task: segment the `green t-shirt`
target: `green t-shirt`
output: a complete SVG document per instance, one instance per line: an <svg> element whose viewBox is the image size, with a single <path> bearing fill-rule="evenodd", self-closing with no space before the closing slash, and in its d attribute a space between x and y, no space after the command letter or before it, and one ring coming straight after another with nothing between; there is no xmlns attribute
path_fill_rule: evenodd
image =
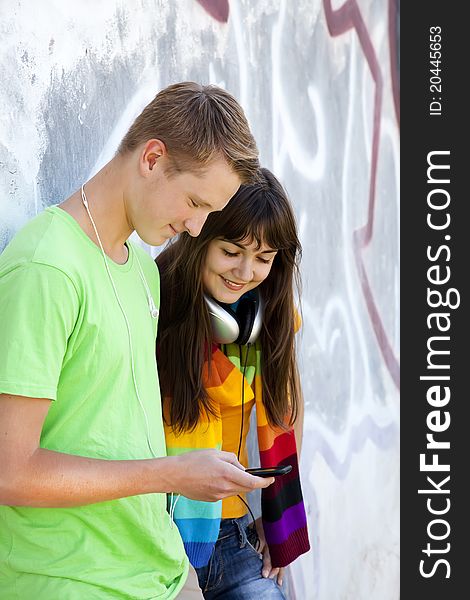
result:
<svg viewBox="0 0 470 600"><path fill-rule="evenodd" d="M60 208L54 207L45 210L22 229L0 256L0 393L52 399L41 435L41 447L65 453L103 459L151 459L144 413L138 401L132 379L130 343L125 321L106 271L101 251L86 235L72 217ZM188 563L177 527L171 526L164 494L146 494L74 508L40 508L0 506L0 597L4 600L172 599L178 594L187 576ZM157 456L166 456L155 355L156 321L150 316L146 291L138 270L137 254L157 308L159 304L159 277L154 262L140 247L128 242L129 258L123 266L108 260L115 286L130 325L136 381L148 420L151 445Z"/></svg>

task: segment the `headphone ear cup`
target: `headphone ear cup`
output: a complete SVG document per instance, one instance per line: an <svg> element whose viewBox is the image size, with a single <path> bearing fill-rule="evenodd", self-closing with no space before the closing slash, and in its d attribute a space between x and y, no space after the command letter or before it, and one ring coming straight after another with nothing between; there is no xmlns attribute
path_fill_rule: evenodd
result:
<svg viewBox="0 0 470 600"><path fill-rule="evenodd" d="M238 338L240 331L236 314L230 306L220 304L212 298L205 294L204 296L207 307L212 328L213 340L217 343L225 344L234 342Z"/></svg>
<svg viewBox="0 0 470 600"><path fill-rule="evenodd" d="M236 341L236 344L245 345L249 339L251 335L256 315L257 309L256 301L252 298L245 297L240 300L236 313L236 319L240 329L240 333Z"/></svg>

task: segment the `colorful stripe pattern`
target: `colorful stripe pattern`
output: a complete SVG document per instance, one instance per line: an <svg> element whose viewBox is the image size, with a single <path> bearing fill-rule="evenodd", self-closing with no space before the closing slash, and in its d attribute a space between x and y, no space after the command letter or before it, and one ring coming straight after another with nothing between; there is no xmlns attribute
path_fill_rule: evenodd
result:
<svg viewBox="0 0 470 600"><path fill-rule="evenodd" d="M266 539L270 551L272 566L277 567L285 566L310 549L301 489L294 432L270 427L262 401L261 356L259 345L251 348L247 357L247 348L232 344L223 347L224 353L217 345L213 347L210 374L206 363L203 374L205 386L216 408L217 417L203 416L195 429L177 436L169 426L165 427L168 456L205 448L222 448L236 453L240 431L232 428L223 427L225 416L237 410L241 416L241 390L244 386L244 403L256 402L257 428L261 467L291 464L293 468L289 474L276 478L274 483L262 491L262 518ZM174 509L174 520L180 531L189 559L193 566L200 567L208 563L217 539L222 515L222 502L209 503L196 501L180 497ZM165 399L164 406L165 416L168 417L168 404L171 400ZM246 365L244 378L241 370ZM226 513L224 504L224 518Z"/></svg>

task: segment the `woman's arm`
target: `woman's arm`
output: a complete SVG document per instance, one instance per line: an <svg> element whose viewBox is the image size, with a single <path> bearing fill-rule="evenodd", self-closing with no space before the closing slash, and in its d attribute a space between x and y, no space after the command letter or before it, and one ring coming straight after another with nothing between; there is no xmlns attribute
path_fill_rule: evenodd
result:
<svg viewBox="0 0 470 600"><path fill-rule="evenodd" d="M299 403L297 416L296 420L294 424L294 432L296 443L298 456L300 460L300 456L303 436L304 414L304 400L298 371L297 369L295 374L298 392L299 392Z"/></svg>
<svg viewBox="0 0 470 600"><path fill-rule="evenodd" d="M261 517L255 521L256 530L260 541L260 545L258 550L262 555L263 559L262 576L265 578L270 578L272 579L277 578L278 585L282 586L285 569L286 568L272 567L268 545L267 545Z"/></svg>

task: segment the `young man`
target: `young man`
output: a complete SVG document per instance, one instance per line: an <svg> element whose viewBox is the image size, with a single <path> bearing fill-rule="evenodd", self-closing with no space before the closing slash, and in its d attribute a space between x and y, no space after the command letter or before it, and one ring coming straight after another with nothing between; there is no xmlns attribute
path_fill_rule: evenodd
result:
<svg viewBox="0 0 470 600"><path fill-rule="evenodd" d="M127 240L134 229L146 243L157 246L183 230L197 236L209 212L222 209L241 184L254 178L258 165L256 146L240 106L227 92L215 87L184 83L165 88L143 111L124 138L115 157L101 171L61 205L49 208L26 225L0 255L0 463L0 589L2 598L53 600L174 598L183 586L189 568L180 537L166 510L166 493L180 493L190 498L210 501L268 485L272 482L245 473L233 454L208 450L166 458L155 356L155 344L159 299L159 277L152 258Z"/></svg>

